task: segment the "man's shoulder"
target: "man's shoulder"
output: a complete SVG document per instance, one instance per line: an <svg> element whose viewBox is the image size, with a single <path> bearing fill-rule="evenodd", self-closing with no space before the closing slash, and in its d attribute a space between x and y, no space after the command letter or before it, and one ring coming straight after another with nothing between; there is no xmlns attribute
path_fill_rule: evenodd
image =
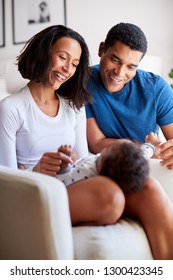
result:
<svg viewBox="0 0 173 280"><path fill-rule="evenodd" d="M161 79L163 79L160 76L151 72L146 71L138 69L137 69L135 77L136 78L135 80L145 81L149 82L147 81L152 81L150 82L155 83L157 82Z"/></svg>
<svg viewBox="0 0 173 280"><path fill-rule="evenodd" d="M101 81L99 77L100 67L100 65L95 65L90 67L90 75L87 85L88 90L93 94L91 95L97 95L98 91L99 91L99 92L103 90L101 83Z"/></svg>
<svg viewBox="0 0 173 280"><path fill-rule="evenodd" d="M100 65L99 64L95 64L97 65L90 66L90 77L96 77L98 74L100 70Z"/></svg>
<svg viewBox="0 0 173 280"><path fill-rule="evenodd" d="M132 78L132 82L136 83L137 84L141 84L145 89L149 87L150 88L155 88L155 86L157 86L157 90L165 88L167 88L169 92L169 85L165 79L159 75L158 75L154 73L138 69L135 76L133 80Z"/></svg>

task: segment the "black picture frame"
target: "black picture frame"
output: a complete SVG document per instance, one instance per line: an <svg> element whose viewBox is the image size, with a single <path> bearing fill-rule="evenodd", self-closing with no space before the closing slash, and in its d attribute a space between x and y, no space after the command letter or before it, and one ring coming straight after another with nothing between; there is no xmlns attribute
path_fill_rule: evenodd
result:
<svg viewBox="0 0 173 280"><path fill-rule="evenodd" d="M5 16L4 12L5 14L4 0L0 0L0 47L4 47L5 45Z"/></svg>
<svg viewBox="0 0 173 280"><path fill-rule="evenodd" d="M43 1L39 0L12 0L12 11L13 33L13 44L24 44L34 35L45 28L51 25L61 24L66 25L66 0L47 0ZM44 11L44 17L39 14Z"/></svg>

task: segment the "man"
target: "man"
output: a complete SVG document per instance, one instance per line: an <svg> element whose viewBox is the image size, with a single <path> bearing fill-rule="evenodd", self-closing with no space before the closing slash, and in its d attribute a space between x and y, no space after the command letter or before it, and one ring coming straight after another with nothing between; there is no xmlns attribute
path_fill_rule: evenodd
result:
<svg viewBox="0 0 173 280"><path fill-rule="evenodd" d="M159 125L166 139L170 139L165 143L160 145L160 153L159 155L162 159L161 164L166 165L168 169L173 169L173 128L173 92L169 85L159 76L136 69L147 50L147 42L146 37L142 30L137 26L129 23L120 23L111 28L107 35L105 42L102 42L99 47L100 65L92 67L92 72L88 84L88 88L93 97L92 103L86 106L87 120L87 135L90 151L94 153L98 153L117 138L122 138L135 139L144 143L145 136L152 131L158 133ZM126 216L139 219L145 230L150 243L154 258L159 259L173 259L173 206L169 199L163 191L158 182L151 177L144 187L137 193L126 195L125 214Z"/></svg>
<svg viewBox="0 0 173 280"><path fill-rule="evenodd" d="M100 65L92 66L92 74L90 78L88 87L94 98L93 102L86 107L88 122L87 120L88 131L87 129L89 148L94 154L99 152L116 138L124 138L135 139L144 143L145 136L151 132L158 133L159 125L166 139L173 139L173 92L168 83L158 76L141 70L137 70L138 65L145 54L147 50L147 40L142 30L138 27L132 24L120 23L112 28L108 33L105 42L102 42L99 47ZM173 147L172 140L159 148L165 151L165 157L163 157L163 165L167 165L168 168L173 169ZM167 155L172 155L172 158L167 159Z"/></svg>

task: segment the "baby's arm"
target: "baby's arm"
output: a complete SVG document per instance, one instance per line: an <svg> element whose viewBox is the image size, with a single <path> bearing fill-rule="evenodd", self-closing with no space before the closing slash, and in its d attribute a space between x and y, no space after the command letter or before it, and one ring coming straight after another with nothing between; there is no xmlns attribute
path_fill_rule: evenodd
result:
<svg viewBox="0 0 173 280"><path fill-rule="evenodd" d="M152 155L149 157L156 158L157 158L157 146L161 143L161 139L160 138L156 133L152 132L150 132L150 134L145 137L145 141L146 145L148 144L153 146L153 155Z"/></svg>

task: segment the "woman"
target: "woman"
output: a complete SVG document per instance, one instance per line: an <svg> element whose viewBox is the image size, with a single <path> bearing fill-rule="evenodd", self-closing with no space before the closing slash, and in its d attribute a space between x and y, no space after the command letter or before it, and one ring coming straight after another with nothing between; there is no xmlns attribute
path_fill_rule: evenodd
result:
<svg viewBox="0 0 173 280"><path fill-rule="evenodd" d="M90 96L86 90L86 82L88 74L89 58L89 54L87 46L83 38L76 32L71 29L61 25L57 25L46 28L31 38L18 58L18 68L23 78L29 79L29 83L17 93L10 96L3 100L0 104L0 145L1 149L0 158L0 164L17 169L19 165L23 165L25 169L49 175L54 176L61 170L62 160L70 164L71 158L61 152L57 151L59 146L66 144L71 145L75 154L79 157L87 156L88 152L86 137L86 119L83 105L89 100ZM115 223L122 213L124 208L124 196L118 185L109 179L104 177L99 176L82 181L76 183L68 187L69 204L70 208L72 224L89 224L102 225Z"/></svg>

